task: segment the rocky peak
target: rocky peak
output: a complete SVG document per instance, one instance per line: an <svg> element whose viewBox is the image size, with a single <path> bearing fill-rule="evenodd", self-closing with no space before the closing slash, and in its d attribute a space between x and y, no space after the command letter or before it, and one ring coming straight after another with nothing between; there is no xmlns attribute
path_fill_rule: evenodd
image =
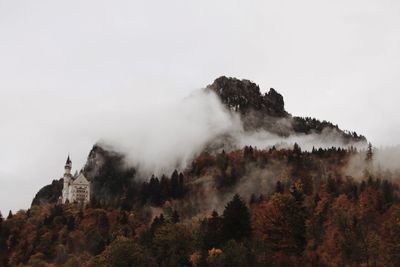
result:
<svg viewBox="0 0 400 267"><path fill-rule="evenodd" d="M271 88L269 92L262 95L258 85L248 80L240 80L236 78L221 76L214 81L211 85L207 86L207 88L215 92L226 106L232 110L245 114L251 111L259 111L264 113L267 115L275 117L283 117L288 115L284 108L284 101L282 96L278 92Z"/></svg>
<svg viewBox="0 0 400 267"><path fill-rule="evenodd" d="M263 129L275 134L282 136L288 136L294 133L307 134L315 133L319 134L325 131L335 132L344 142L366 142L366 138L353 132L343 131L338 126L326 121L322 121L312 118L295 117L288 113L284 107L284 100L282 95L272 88L267 93L262 94L258 85L248 80L240 80L236 78L221 76L215 80L212 84L207 86L207 89L215 92L219 97L224 105L233 111L241 114L243 125L245 130L252 130Z"/></svg>

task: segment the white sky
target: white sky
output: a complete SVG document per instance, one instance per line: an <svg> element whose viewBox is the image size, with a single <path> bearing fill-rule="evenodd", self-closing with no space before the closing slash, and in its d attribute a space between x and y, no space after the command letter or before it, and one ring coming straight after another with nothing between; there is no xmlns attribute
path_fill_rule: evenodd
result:
<svg viewBox="0 0 400 267"><path fill-rule="evenodd" d="M63 174L63 164L69 151L75 168L81 168L92 145L104 136L93 131L92 125L99 125L111 113L125 109L140 112L163 101L182 98L195 89L210 84L217 76L224 75L253 80L266 90L272 87L284 95L287 110L294 115L311 116L332 121L342 128L365 134L376 146L400 144L399 96L400 78L400 1L281 1L195 1L108 1L92 0L44 1L0 0L0 209L5 216L9 209L27 208L38 189Z"/></svg>

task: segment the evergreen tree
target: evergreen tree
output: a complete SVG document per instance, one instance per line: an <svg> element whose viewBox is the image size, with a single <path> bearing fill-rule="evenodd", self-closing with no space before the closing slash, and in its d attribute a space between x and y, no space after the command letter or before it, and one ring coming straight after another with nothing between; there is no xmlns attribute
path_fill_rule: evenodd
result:
<svg viewBox="0 0 400 267"><path fill-rule="evenodd" d="M338 190L336 182L331 176L328 176L327 181L326 189L329 194L336 196L338 192Z"/></svg>
<svg viewBox="0 0 400 267"><path fill-rule="evenodd" d="M295 240L298 251L302 251L306 244L306 227L305 223L306 219L306 210L304 206L304 195L302 187L302 183L300 181L296 181L292 186L290 190L290 193L293 197L295 201L295 205L292 206L293 210L293 214L291 215L293 222L294 220L292 231L294 240Z"/></svg>
<svg viewBox="0 0 400 267"><path fill-rule="evenodd" d="M213 211L210 219L205 219L202 224L203 231L202 242L203 249L208 250L212 248L217 248L221 247L222 243L222 235L221 231L222 225L222 220L218 213L215 211Z"/></svg>
<svg viewBox="0 0 400 267"><path fill-rule="evenodd" d="M67 221L67 228L70 232L71 231L75 229L75 220L73 216L71 215L69 215Z"/></svg>
<svg viewBox="0 0 400 267"><path fill-rule="evenodd" d="M244 159L251 161L255 160L254 159L254 151L252 146L245 146L243 152L244 150L244 156L243 154Z"/></svg>
<svg viewBox="0 0 400 267"><path fill-rule="evenodd" d="M156 216L153 221L150 227L150 231L151 235L154 235L154 232L160 227L165 224L165 219L163 214L160 214L160 216Z"/></svg>
<svg viewBox="0 0 400 267"><path fill-rule="evenodd" d="M180 221L180 217L177 211L175 210L174 210L171 216L171 222L174 223L174 224L179 222Z"/></svg>
<svg viewBox="0 0 400 267"><path fill-rule="evenodd" d="M363 180L360 185L360 192L363 192L366 188L366 182Z"/></svg>
<svg viewBox="0 0 400 267"><path fill-rule="evenodd" d="M257 203L257 198L255 194L253 193L250 198L250 202L249 200L250 205Z"/></svg>
<svg viewBox="0 0 400 267"><path fill-rule="evenodd" d="M109 218L108 220L107 214L102 212L103 213L100 213L97 219L97 223L98 229L100 234L105 236L108 232L110 227Z"/></svg>
<svg viewBox="0 0 400 267"><path fill-rule="evenodd" d="M149 185L149 191L150 199L151 203L158 206L161 205L162 200L161 202L160 189L160 183L158 178L153 175L150 180Z"/></svg>
<svg viewBox="0 0 400 267"><path fill-rule="evenodd" d="M392 203L394 199L394 191L393 186L389 181L385 179L382 184L382 192L384 205Z"/></svg>
<svg viewBox="0 0 400 267"><path fill-rule="evenodd" d="M366 156L366 161L371 161L373 156L373 150L372 145L370 142L368 145Z"/></svg>
<svg viewBox="0 0 400 267"><path fill-rule="evenodd" d="M193 250L193 236L188 227L182 224L166 224L165 226L158 229L155 232L152 244L152 249L154 252L154 258L156 258L159 266L187 267L191 266L189 259L189 255Z"/></svg>
<svg viewBox="0 0 400 267"><path fill-rule="evenodd" d="M298 155L302 154L301 153L301 148L300 147L296 142L293 147L293 152Z"/></svg>
<svg viewBox="0 0 400 267"><path fill-rule="evenodd" d="M248 209L246 205L237 193L233 198L227 205L223 213L222 229L224 240L234 239L238 241L245 239L250 237L251 233L250 214Z"/></svg>
<svg viewBox="0 0 400 267"><path fill-rule="evenodd" d="M228 158L225 151L224 150L219 154L217 155L216 160L216 164L218 168L221 172L223 174L224 174L228 166Z"/></svg>
<svg viewBox="0 0 400 267"><path fill-rule="evenodd" d="M7 219L11 219L13 216L13 214L11 210L10 209Z"/></svg>
<svg viewBox="0 0 400 267"><path fill-rule="evenodd" d="M284 192L284 188L281 182L279 181L277 181L275 189L276 194L277 193L282 193Z"/></svg>
<svg viewBox="0 0 400 267"><path fill-rule="evenodd" d="M171 176L171 194L172 198L177 198L179 194L179 176L177 170L174 170L174 171Z"/></svg>
<svg viewBox="0 0 400 267"><path fill-rule="evenodd" d="M161 203L170 198L171 197L171 193L170 182L168 178L164 175L162 175L160 183L160 197Z"/></svg>
<svg viewBox="0 0 400 267"><path fill-rule="evenodd" d="M122 266L120 267L137 266L150 267L157 266L154 259L149 251L131 239L122 236L118 236L112 243L108 245L102 253L91 259L88 265L84 265L89 267L100 266ZM77 264L72 266L78 266Z"/></svg>
<svg viewBox="0 0 400 267"><path fill-rule="evenodd" d="M123 224L127 224L128 222L128 217L125 211L121 211L119 218L119 223Z"/></svg>
<svg viewBox="0 0 400 267"><path fill-rule="evenodd" d="M185 192L184 180L184 176L183 173L180 173L179 176L178 193L178 198L182 198L184 196Z"/></svg>

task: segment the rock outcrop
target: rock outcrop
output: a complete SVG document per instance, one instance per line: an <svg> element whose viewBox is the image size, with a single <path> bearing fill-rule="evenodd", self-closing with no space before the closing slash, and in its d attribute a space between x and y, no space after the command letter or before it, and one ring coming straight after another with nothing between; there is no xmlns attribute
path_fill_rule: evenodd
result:
<svg viewBox="0 0 400 267"><path fill-rule="evenodd" d="M223 76L216 79L212 84L207 86L206 90L211 90L216 93L226 107L232 111L240 114L245 130L255 130L262 129L275 134L286 137L295 134L314 134L329 133L330 136L334 136L345 143L356 142L366 142L366 138L354 132L344 131L337 126L327 121L321 121L317 119L309 117L299 117L293 116L285 110L283 96L276 91L275 89L271 88L268 93L262 94L258 85L246 79L241 80Z"/></svg>

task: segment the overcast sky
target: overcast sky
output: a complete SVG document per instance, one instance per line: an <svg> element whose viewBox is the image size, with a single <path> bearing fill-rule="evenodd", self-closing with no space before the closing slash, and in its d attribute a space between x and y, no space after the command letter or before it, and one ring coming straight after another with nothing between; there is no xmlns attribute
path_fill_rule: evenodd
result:
<svg viewBox="0 0 400 267"><path fill-rule="evenodd" d="M124 109L128 111L143 112L150 106L184 97L194 90L211 83L217 77L223 75L249 79L259 84L264 91L272 87L284 95L287 110L294 115L311 116L331 121L343 128L363 134L377 146L400 144L399 98L400 94L400 1L295 1L186 1L108 1L92 0L44 1L0 0L0 210L5 214L10 209L28 208L33 197L39 188L62 175L66 156L70 152L75 168L81 168L93 143L105 137L93 130L106 121L109 114Z"/></svg>

